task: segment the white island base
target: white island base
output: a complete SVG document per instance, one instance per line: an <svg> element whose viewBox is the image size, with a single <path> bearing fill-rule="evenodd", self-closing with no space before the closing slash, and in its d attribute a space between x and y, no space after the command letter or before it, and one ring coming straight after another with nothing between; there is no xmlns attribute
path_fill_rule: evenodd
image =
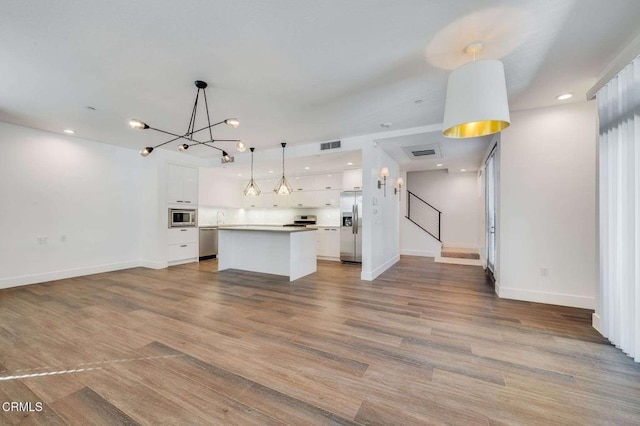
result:
<svg viewBox="0 0 640 426"><path fill-rule="evenodd" d="M287 276L292 281L315 272L317 268L316 256L317 252L315 229L298 227L222 226L218 228L218 270L233 269Z"/></svg>

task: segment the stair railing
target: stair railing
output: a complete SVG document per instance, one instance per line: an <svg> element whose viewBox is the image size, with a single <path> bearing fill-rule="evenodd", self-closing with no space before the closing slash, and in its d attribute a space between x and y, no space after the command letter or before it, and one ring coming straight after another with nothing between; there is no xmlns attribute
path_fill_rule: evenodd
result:
<svg viewBox="0 0 640 426"><path fill-rule="evenodd" d="M407 214L405 217L423 230L439 241L441 241L441 220L442 212L415 194L410 191L407 191Z"/></svg>

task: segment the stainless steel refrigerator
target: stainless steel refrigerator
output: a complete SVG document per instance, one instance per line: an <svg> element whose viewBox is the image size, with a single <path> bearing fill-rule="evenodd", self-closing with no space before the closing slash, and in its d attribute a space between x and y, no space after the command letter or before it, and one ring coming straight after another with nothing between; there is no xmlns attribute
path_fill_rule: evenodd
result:
<svg viewBox="0 0 640 426"><path fill-rule="evenodd" d="M341 209L341 229L340 240L341 244L340 253L340 258L342 262L347 262L362 263L362 191L346 191L341 193L340 205Z"/></svg>

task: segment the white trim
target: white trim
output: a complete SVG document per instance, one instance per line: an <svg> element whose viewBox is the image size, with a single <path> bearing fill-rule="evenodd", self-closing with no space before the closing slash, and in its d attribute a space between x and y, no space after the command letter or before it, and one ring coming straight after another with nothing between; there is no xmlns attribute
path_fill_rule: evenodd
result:
<svg viewBox="0 0 640 426"><path fill-rule="evenodd" d="M601 321L600 316L596 313L594 312L592 315L592 327L601 334L603 334L601 330Z"/></svg>
<svg viewBox="0 0 640 426"><path fill-rule="evenodd" d="M98 265L86 267L28 275L0 279L0 289L27 285L76 277L114 271L118 270L134 268L140 266L141 261L129 261L110 264Z"/></svg>
<svg viewBox="0 0 640 426"><path fill-rule="evenodd" d="M557 293L535 291L515 288L500 287L496 281L496 292L500 298L526 301L549 304L589 309L595 309L595 298L583 296Z"/></svg>
<svg viewBox="0 0 640 426"><path fill-rule="evenodd" d="M166 261L158 261L160 262L145 260L140 260L138 266L147 268L152 269L163 269L168 267L168 262Z"/></svg>
<svg viewBox="0 0 640 426"><path fill-rule="evenodd" d="M428 250L415 250L401 249L400 252L401 255L413 256L428 257L439 257L441 253L439 252L441 251L432 250L434 251Z"/></svg>
<svg viewBox="0 0 640 426"><path fill-rule="evenodd" d="M317 255L317 260L334 261L340 262L340 258L336 257L318 256Z"/></svg>
<svg viewBox="0 0 640 426"><path fill-rule="evenodd" d="M627 44L615 58L606 68L597 82L592 88L587 91L586 100L592 100L596 95L596 93L610 81L628 65L640 55L640 34L638 34L631 42Z"/></svg>
<svg viewBox="0 0 640 426"><path fill-rule="evenodd" d="M400 260L400 255L398 254L389 260L379 267L374 270L370 272L362 271L361 274L361 280L368 281L372 281Z"/></svg>
<svg viewBox="0 0 640 426"><path fill-rule="evenodd" d="M172 261L168 262L168 266L175 266L184 264L188 263L192 263L199 262L199 258L195 257L197 258L191 258L179 260Z"/></svg>

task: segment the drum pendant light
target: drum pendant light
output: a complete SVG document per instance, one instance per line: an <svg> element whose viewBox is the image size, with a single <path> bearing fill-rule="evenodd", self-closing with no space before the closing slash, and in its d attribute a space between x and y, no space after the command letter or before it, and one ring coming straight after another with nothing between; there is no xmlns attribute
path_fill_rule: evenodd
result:
<svg viewBox="0 0 640 426"><path fill-rule="evenodd" d="M498 60L488 60L476 61L475 56L482 48L482 42L468 45L464 52L473 54L473 62L463 65L452 72L448 80L443 129L443 135L452 138L470 138L488 135L502 131L510 125L510 119L505 77L503 63Z"/></svg>

